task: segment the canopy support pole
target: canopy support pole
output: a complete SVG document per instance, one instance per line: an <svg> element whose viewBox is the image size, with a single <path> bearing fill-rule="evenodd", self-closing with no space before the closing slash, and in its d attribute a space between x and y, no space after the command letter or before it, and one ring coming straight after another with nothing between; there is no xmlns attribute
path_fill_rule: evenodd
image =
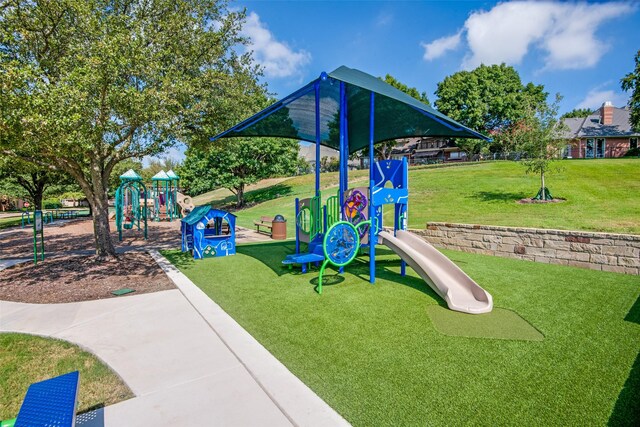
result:
<svg viewBox="0 0 640 427"><path fill-rule="evenodd" d="M320 138L320 112L319 81L316 81L314 86L315 92L315 157L315 195L317 198L320 194Z"/></svg>
<svg viewBox="0 0 640 427"><path fill-rule="evenodd" d="M345 149L348 151L348 148L345 148L346 121L346 102L345 83L340 81L340 119L339 158L339 206L342 207L344 200L344 193L346 189L344 185L343 175L344 173L344 167L343 156ZM342 209L341 209L341 219L344 220Z"/></svg>
<svg viewBox="0 0 640 427"><path fill-rule="evenodd" d="M375 208L372 202L373 198L374 182L374 147L375 103L375 94L372 90L370 94L370 98L369 149L369 219L371 222L369 226L369 262L370 278L369 280L371 284L375 283L375 246L377 242L377 227L378 229L377 219L375 216Z"/></svg>

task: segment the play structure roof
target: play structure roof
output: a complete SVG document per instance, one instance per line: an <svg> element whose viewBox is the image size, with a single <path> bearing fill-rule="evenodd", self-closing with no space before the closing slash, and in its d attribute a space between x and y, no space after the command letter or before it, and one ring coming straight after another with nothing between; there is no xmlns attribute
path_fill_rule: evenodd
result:
<svg viewBox="0 0 640 427"><path fill-rule="evenodd" d="M118 177L122 180L128 180L130 181L135 180L137 181L142 180L141 176L131 169L130 169Z"/></svg>
<svg viewBox="0 0 640 427"><path fill-rule="evenodd" d="M202 205L194 208L188 215L181 219L181 221L189 225L193 225L197 223L211 211L211 210L216 211L224 215L229 215L235 217L233 214L213 208L209 205Z"/></svg>
<svg viewBox="0 0 640 427"><path fill-rule="evenodd" d="M173 170L169 170L166 174L170 179L175 179L173 180L179 179L179 177Z"/></svg>
<svg viewBox="0 0 640 427"><path fill-rule="evenodd" d="M171 178L170 178L164 170L162 170L160 171L152 177L152 180L155 181L169 181L173 179Z"/></svg>
<svg viewBox="0 0 640 427"><path fill-rule="evenodd" d="M295 92L224 132L212 138L213 140L224 137L252 137L257 136L280 137L316 142L316 101L319 111L319 124L320 144L336 149L340 148L340 90L341 82L345 83L347 133L349 154L368 146L370 131L370 93L375 92L374 143L405 137L450 137L488 139L482 135L470 129L379 79L361 71L342 66L330 73L322 73L320 77ZM316 84L318 88L318 99L316 100Z"/></svg>

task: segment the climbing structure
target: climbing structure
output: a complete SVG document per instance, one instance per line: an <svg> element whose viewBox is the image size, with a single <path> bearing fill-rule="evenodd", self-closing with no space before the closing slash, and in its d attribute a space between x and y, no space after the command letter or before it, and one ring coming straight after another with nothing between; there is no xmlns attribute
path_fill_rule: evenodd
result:
<svg viewBox="0 0 640 427"><path fill-rule="evenodd" d="M143 230L145 240L147 237L147 218L149 215L149 206L147 198L147 190L142 178L131 169L120 176L120 185L116 191L115 200L115 220L120 242L122 239L123 233L123 229L134 229Z"/></svg>

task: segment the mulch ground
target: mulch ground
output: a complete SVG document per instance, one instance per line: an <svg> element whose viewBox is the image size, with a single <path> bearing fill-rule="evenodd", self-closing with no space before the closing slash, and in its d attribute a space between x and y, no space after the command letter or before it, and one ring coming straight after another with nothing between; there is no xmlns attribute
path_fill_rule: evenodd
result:
<svg viewBox="0 0 640 427"><path fill-rule="evenodd" d="M127 287L136 291L130 295L154 292L176 288L149 254L142 252L127 252L114 261L98 262L94 256L62 256L48 259L35 265L31 262L20 264L4 270L0 274L0 300L31 303L61 303L91 300L116 297L110 292Z"/></svg>
<svg viewBox="0 0 640 427"><path fill-rule="evenodd" d="M517 201L517 203L522 204L542 204L557 203L561 203L566 201L566 199L564 198L554 198L550 200L539 200L528 198L524 198L526 199L521 199Z"/></svg>

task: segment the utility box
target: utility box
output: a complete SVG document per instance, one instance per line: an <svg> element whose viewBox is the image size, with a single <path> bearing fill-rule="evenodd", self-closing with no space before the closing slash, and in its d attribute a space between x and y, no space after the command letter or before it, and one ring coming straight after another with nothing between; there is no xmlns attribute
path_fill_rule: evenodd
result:
<svg viewBox="0 0 640 427"><path fill-rule="evenodd" d="M287 232L286 227L286 221L282 215L276 215L272 222L272 233L271 237L275 240L285 240Z"/></svg>

